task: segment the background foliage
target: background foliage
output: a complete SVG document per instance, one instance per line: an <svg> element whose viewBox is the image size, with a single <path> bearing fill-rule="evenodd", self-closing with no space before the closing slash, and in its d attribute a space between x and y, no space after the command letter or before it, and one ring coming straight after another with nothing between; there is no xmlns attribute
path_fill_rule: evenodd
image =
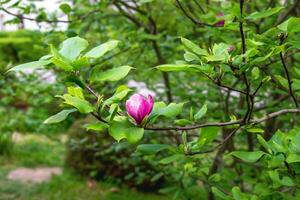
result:
<svg viewBox="0 0 300 200"><path fill-rule="evenodd" d="M35 21L39 24L51 24L51 30L44 33L23 31L1 34L1 70L3 75L0 93L2 107L1 124L0 153L5 152L5 144L9 144L3 135L13 131L49 133L62 132L73 123L68 133L68 139L66 164L84 175L97 179L113 179L145 191L156 191L179 199L299 199L300 134L298 125L299 115L299 92L300 86L299 55L300 10L298 0L276 1L218 1L142 0L64 1L56 13L49 13L45 10L36 8L34 2L28 3L20 1L14 4L9 0L2 3L2 11L16 18L6 23L23 24L24 20ZM130 87L129 80L142 82L155 93L154 109L143 125L137 127L127 116L124 104L131 94L141 91L136 87ZM41 81L42 74L51 71L57 79L51 84ZM60 23L68 23L66 32L57 31L56 25ZM37 72L26 76L27 69ZM66 15L68 20L61 20L59 15ZM47 124L62 123L59 125L41 125L42 121Z"/></svg>

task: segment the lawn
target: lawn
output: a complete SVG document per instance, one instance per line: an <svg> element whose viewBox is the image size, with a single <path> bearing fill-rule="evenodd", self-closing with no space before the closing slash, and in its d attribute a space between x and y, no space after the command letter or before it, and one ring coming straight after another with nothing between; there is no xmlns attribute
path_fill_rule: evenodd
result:
<svg viewBox="0 0 300 200"><path fill-rule="evenodd" d="M0 157L0 199L3 200L82 200L80 199L89 200L120 200L133 199L137 200L168 199L167 197L157 195L140 193L133 189L129 189L124 186L117 185L112 182L95 182L81 176L70 170L63 167L64 161L65 149L61 137L54 137L50 139L48 136L32 135L21 136L20 140L14 144L11 154ZM31 183L23 183L15 181L11 181L6 178L8 173L12 170L22 167L27 167L31 168L40 167L52 167L50 166L62 167L64 172L61 175L55 176L48 182L35 184Z"/></svg>

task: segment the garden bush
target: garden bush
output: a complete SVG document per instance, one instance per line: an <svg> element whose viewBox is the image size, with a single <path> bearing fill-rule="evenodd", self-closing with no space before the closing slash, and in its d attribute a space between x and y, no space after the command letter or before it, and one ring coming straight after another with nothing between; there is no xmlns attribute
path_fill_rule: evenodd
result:
<svg viewBox="0 0 300 200"><path fill-rule="evenodd" d="M164 181L163 175L155 177L155 175L159 173L160 169L155 166L150 160L143 159L142 157L135 155L134 148L128 143L116 143L112 144L113 140L108 135L107 131L96 132L94 131L87 131L84 126L89 122L94 121L90 118L75 121L68 131L67 133L68 137L67 149L66 166L80 173L85 176L93 178L97 180L111 180L116 183L121 184L119 183L125 184L131 187L134 187L143 191L156 191L163 185Z"/></svg>

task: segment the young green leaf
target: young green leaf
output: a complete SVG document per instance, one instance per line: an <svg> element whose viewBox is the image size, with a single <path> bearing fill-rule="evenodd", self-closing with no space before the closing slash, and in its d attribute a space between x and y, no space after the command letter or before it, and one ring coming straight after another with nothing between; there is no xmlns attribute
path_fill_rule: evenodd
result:
<svg viewBox="0 0 300 200"><path fill-rule="evenodd" d="M114 118L114 121L110 122L109 133L117 142L119 142L123 139L127 139L129 143L135 143L142 139L144 133L144 129L135 126L131 123L130 123L126 117L120 117L120 116Z"/></svg>
<svg viewBox="0 0 300 200"><path fill-rule="evenodd" d="M272 153L272 151L269 145L262 136L258 134L257 137L259 143L270 153Z"/></svg>
<svg viewBox="0 0 300 200"><path fill-rule="evenodd" d="M109 127L109 125L105 123L101 122L96 122L98 123L89 124L85 126L86 130L89 131L89 130L98 131L98 132L103 130Z"/></svg>
<svg viewBox="0 0 300 200"><path fill-rule="evenodd" d="M73 67L68 63L63 60L60 59L56 57L52 57L50 61L56 66L59 68L60 68L65 71L73 71Z"/></svg>
<svg viewBox="0 0 300 200"><path fill-rule="evenodd" d="M88 113L93 112L94 109L92 105L87 101L83 99L76 97L70 95L70 94L66 94L62 96L58 96L56 97L60 97L65 100L64 103L69 105L73 106L78 109L79 112L84 113Z"/></svg>
<svg viewBox="0 0 300 200"><path fill-rule="evenodd" d="M256 20L268 17L277 13L281 11L284 7L276 7L274 8L270 8L266 10L257 12L255 12L246 17L246 19L252 20Z"/></svg>
<svg viewBox="0 0 300 200"><path fill-rule="evenodd" d="M252 133L262 133L265 131L263 129L257 128L251 127L253 128L247 128L247 132Z"/></svg>
<svg viewBox="0 0 300 200"><path fill-rule="evenodd" d="M231 152L230 155L234 156L246 162L250 162L251 163L255 162L261 158L265 153L261 151L255 151L251 152L243 151L233 151L235 152Z"/></svg>
<svg viewBox="0 0 300 200"><path fill-rule="evenodd" d="M84 56L90 58L99 58L106 54L108 52L112 50L118 46L119 41L115 40L114 40L107 42L100 45L94 48L87 52Z"/></svg>
<svg viewBox="0 0 300 200"><path fill-rule="evenodd" d="M278 25L278 28L283 31L288 32L290 34L297 32L300 32L300 28L299 24L300 22L300 18L292 17L290 18L284 22L282 24Z"/></svg>
<svg viewBox="0 0 300 200"><path fill-rule="evenodd" d="M67 110L63 110L56 114L46 119L43 123L45 124L49 124L58 123L66 119L69 114L78 111L75 109L71 109Z"/></svg>
<svg viewBox="0 0 300 200"><path fill-rule="evenodd" d="M160 164L169 164L175 161L181 160L184 156L183 154L174 154L174 155L167 157L164 158L159 161Z"/></svg>
<svg viewBox="0 0 300 200"><path fill-rule="evenodd" d="M257 80L259 78L260 74L259 68L258 67L254 67L251 72L251 74L254 80Z"/></svg>
<svg viewBox="0 0 300 200"><path fill-rule="evenodd" d="M104 81L117 81L126 77L129 72L132 68L133 67L127 66L122 66L120 67L115 68L105 71L106 72L101 72L95 73L90 77L91 82Z"/></svg>
<svg viewBox="0 0 300 200"><path fill-rule="evenodd" d="M71 8L69 4L65 3L62 3L59 7L65 14L69 14L71 12Z"/></svg>
<svg viewBox="0 0 300 200"><path fill-rule="evenodd" d="M291 153L293 154L289 154L286 160L286 162L291 163L299 163L300 161L300 155L299 154Z"/></svg>
<svg viewBox="0 0 300 200"><path fill-rule="evenodd" d="M142 154L147 155L155 154L159 152L167 149L170 148L170 145L164 144L142 144L137 147L136 151Z"/></svg>
<svg viewBox="0 0 300 200"><path fill-rule="evenodd" d="M155 68L161 71L168 72L179 71L192 72L196 72L198 71L194 68L198 66L197 65L181 64L163 64L165 65L160 65Z"/></svg>
<svg viewBox="0 0 300 200"><path fill-rule="evenodd" d="M200 119L206 114L207 110L207 104L204 104L200 110L194 115L194 119L196 120Z"/></svg>
<svg viewBox="0 0 300 200"><path fill-rule="evenodd" d="M120 85L122 86L119 86L113 96L112 96L106 100L104 102L105 105L108 105L113 103L117 103L125 98L127 95L131 90L131 88L130 90L127 86L123 85Z"/></svg>
<svg viewBox="0 0 300 200"><path fill-rule="evenodd" d="M211 189L214 195L223 200L230 200L232 199L223 192L217 188L216 187L212 187Z"/></svg>
<svg viewBox="0 0 300 200"><path fill-rule="evenodd" d="M72 61L73 61L79 56L81 52L87 48L88 44L88 42L84 39L81 38L77 36L76 37L72 37L65 40L62 44L62 46L59 52L62 56Z"/></svg>
<svg viewBox="0 0 300 200"><path fill-rule="evenodd" d="M154 114L156 111L158 115L160 116L164 116L168 118L174 117L182 113L182 111L184 103L177 103L179 104L174 103L170 103L168 106L158 109L160 110L154 111Z"/></svg>
<svg viewBox="0 0 300 200"><path fill-rule="evenodd" d="M35 61L18 65L8 70L7 72L15 71L18 72L18 71L23 72L30 69L31 70L35 69L42 68L46 65L50 64L52 62L48 60L38 60L40 61Z"/></svg>
<svg viewBox="0 0 300 200"><path fill-rule="evenodd" d="M182 37L181 40L182 43L188 51L190 51L198 55L207 55L207 51L206 50L201 48L197 45L195 44L191 41L187 39Z"/></svg>

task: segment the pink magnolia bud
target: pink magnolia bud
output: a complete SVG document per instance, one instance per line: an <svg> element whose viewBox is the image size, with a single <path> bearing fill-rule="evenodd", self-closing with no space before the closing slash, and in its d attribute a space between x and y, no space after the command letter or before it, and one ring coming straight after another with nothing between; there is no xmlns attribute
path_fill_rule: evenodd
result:
<svg viewBox="0 0 300 200"><path fill-rule="evenodd" d="M225 23L225 20L223 19L214 24L215 27L223 27ZM218 13L217 16L217 18L225 16L224 15L224 13Z"/></svg>
<svg viewBox="0 0 300 200"><path fill-rule="evenodd" d="M126 110L128 114L129 115L134 119L137 124L141 124L145 117L149 115L151 112L153 108L154 103L153 99L151 95L148 95L148 98L147 98L142 95L138 94L135 94L129 98L126 102Z"/></svg>

